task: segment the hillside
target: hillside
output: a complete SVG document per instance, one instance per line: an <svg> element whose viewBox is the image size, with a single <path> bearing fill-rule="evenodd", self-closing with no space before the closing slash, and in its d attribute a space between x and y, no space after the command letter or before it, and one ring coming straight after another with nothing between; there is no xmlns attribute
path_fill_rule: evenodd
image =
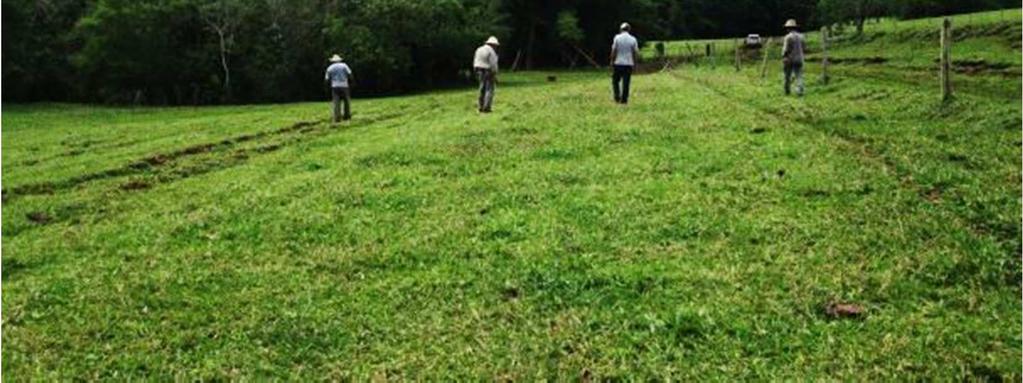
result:
<svg viewBox="0 0 1023 383"><path fill-rule="evenodd" d="M978 33L964 38L962 60L976 56L1009 67L960 74L954 103L941 104L936 77L922 58L934 42L907 38L910 29L840 42L835 57L891 56L885 64L837 63L830 85L816 83L817 65L809 67L807 97L782 98L775 62L764 81L758 65L683 65L634 78L634 102L626 108L611 103L606 72L517 73L501 79L494 115L476 115L472 89L355 102L352 123L328 125L326 103L204 108L121 108L56 104L3 106L3 374L10 379L265 379L580 380L616 378L762 380L1020 379L1021 135L1019 27L986 29L977 16Z"/></svg>

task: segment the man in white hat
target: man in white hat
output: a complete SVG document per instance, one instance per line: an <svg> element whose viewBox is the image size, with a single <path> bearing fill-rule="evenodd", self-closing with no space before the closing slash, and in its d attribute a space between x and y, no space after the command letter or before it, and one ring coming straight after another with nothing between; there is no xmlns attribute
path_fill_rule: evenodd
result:
<svg viewBox="0 0 1023 383"><path fill-rule="evenodd" d="M804 93L803 67L804 65L805 40L804 36L798 32L799 27L795 19L789 19L785 25L788 32L784 39L782 56L784 65L784 72L785 80L784 85L785 95L791 95L791 86L794 80L796 84L797 95L801 97Z"/></svg>
<svg viewBox="0 0 1023 383"><path fill-rule="evenodd" d="M342 119L347 120L351 120L350 99L351 101L350 83L354 78L351 70L340 55L335 54L330 60L331 64L326 70L325 81L329 82L331 87L333 106L333 122L338 124ZM342 116L341 109L341 104L343 100L344 111Z"/></svg>
<svg viewBox="0 0 1023 383"><path fill-rule="evenodd" d="M501 45L496 37L491 36L484 44L475 51L473 66L480 83L480 92L478 102L478 109L479 113L491 113L493 101L496 89L497 77L499 69L499 58L496 49Z"/></svg>
<svg viewBox="0 0 1023 383"><path fill-rule="evenodd" d="M631 26L628 22L620 25L620 33L614 38L611 50L610 58L613 69L612 87L613 91L614 101L621 104L628 104L630 92L631 80L633 69L639 58L639 45L637 39L630 34Z"/></svg>

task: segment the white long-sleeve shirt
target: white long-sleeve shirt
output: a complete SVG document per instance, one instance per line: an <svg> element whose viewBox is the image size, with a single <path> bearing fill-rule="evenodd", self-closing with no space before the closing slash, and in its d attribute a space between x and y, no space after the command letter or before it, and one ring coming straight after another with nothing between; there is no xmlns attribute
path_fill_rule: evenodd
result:
<svg viewBox="0 0 1023 383"><path fill-rule="evenodd" d="M473 65L475 69L488 69L496 73L499 69L499 58L495 49L489 45L483 45L476 50Z"/></svg>

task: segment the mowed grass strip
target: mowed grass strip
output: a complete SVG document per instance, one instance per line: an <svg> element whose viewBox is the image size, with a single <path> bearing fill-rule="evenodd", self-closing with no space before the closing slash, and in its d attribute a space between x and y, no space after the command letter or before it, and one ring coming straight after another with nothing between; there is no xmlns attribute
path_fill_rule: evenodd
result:
<svg viewBox="0 0 1023 383"><path fill-rule="evenodd" d="M605 74L562 74L570 80L551 83L533 73L513 78L500 91L495 115L473 114L473 92L464 91L360 102L367 115L395 115L389 120L325 130L306 139L246 145L279 147L236 162L231 151L205 153L168 169L228 162L183 178L156 172L85 183L76 188L14 200L3 210L4 225L19 231L4 236L4 372L14 378L308 378L539 379L614 378L851 379L1017 377L1020 348L1018 283L1010 283L1005 236L980 233L969 222L1003 225L1018 214L1018 182L997 175L1019 170L1018 147L974 154L997 168L989 171L956 170L950 194L967 201L989 201L1006 219L970 215L985 209L938 207L918 190L953 165L931 160L917 145L931 141L931 125L957 127L956 117L923 113L894 118L915 99L853 97L878 88L840 81L805 100L774 100L775 86L723 70L656 74L636 78L634 104L624 108L611 103ZM898 133L853 118L830 120L824 115L847 103L877 111L868 117L898 120ZM237 109L238 126L228 116L218 120L232 136L248 133L246 109ZM855 319L829 315L828 306L838 303L860 306L866 314ZM274 106L284 115L319 116L324 106ZM69 212L64 219L35 223L29 216L38 211ZM122 165L138 156L108 156L96 169ZM139 190L122 186L145 176L158 180ZM948 148L968 149L989 139L976 138ZM99 123L86 124L82 135L103 134ZM36 173L23 182L52 181L47 173ZM995 142L1009 134L979 131ZM914 94L904 83L886 89ZM6 141L15 146L34 129ZM64 111L42 109L36 117Z"/></svg>

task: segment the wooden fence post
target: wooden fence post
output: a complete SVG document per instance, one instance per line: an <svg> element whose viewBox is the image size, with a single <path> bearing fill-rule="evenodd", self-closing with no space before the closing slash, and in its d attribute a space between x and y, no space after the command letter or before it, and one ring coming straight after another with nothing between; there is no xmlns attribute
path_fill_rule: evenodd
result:
<svg viewBox="0 0 1023 383"><path fill-rule="evenodd" d="M828 71L829 61L828 51L829 35L827 27L822 27L821 29L823 57L822 58L822 79L824 84L828 86L830 79Z"/></svg>
<svg viewBox="0 0 1023 383"><path fill-rule="evenodd" d="M716 54L717 48L715 43L709 43L708 46L709 57L711 61L711 65L712 67L716 67Z"/></svg>
<svg viewBox="0 0 1023 383"><path fill-rule="evenodd" d="M764 50L762 67L761 70L761 77L762 79L766 77L767 67L768 62L770 54L769 54L773 40L773 38L769 38L763 49Z"/></svg>
<svg viewBox="0 0 1023 383"><path fill-rule="evenodd" d="M944 101L950 101L953 97L953 90L951 80L951 74L952 66L951 57L952 35L952 22L950 18L945 18L941 32L941 44L942 48L941 55L941 70L942 96Z"/></svg>
<svg viewBox="0 0 1023 383"><path fill-rule="evenodd" d="M740 40L736 40L734 43L735 53L735 66L736 72L740 72L741 70L741 63Z"/></svg>

